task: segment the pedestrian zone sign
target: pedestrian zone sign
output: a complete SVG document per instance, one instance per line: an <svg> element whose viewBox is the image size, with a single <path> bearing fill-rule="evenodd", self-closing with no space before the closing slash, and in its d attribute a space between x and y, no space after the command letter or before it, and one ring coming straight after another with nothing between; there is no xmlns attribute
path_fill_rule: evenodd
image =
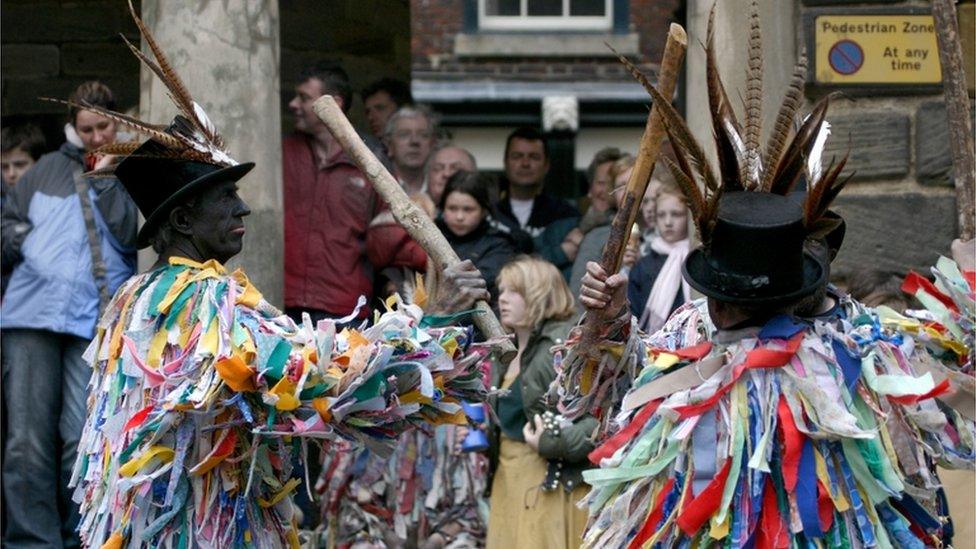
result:
<svg viewBox="0 0 976 549"><path fill-rule="evenodd" d="M929 15L890 14L864 15L824 14L814 18L815 83L833 85L937 84L942 81L933 16Z"/></svg>

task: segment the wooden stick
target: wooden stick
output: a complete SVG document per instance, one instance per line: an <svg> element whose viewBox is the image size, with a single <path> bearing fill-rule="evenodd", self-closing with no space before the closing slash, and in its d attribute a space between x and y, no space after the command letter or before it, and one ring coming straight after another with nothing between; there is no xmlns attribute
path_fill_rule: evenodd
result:
<svg viewBox="0 0 976 549"><path fill-rule="evenodd" d="M620 267L630 233L639 211L639 206L645 193L662 143L666 134L666 130L657 106L652 106L638 150L636 161L617 212L612 222L608 239L601 260L601 265L608 274L616 273ZM687 46L687 36L685 31L679 24L671 23L658 77L657 88L664 97L673 97L680 69ZM595 344L600 328L610 316L619 311L602 311L603 314L589 314L583 328L580 349L597 349Z"/></svg>
<svg viewBox="0 0 976 549"><path fill-rule="evenodd" d="M376 191L390 206L391 213L396 220L425 251L441 270L455 265L461 261L443 235L426 213L410 200L398 182L365 144L332 97L325 94L314 103L313 109L352 160L372 183ZM473 316L474 324L489 338L503 338L499 354L506 365L516 355L516 349L506 335L493 311L484 301L478 301L476 307L480 313Z"/></svg>
<svg viewBox="0 0 976 549"><path fill-rule="evenodd" d="M962 60L962 51L958 31L958 23L954 3L950 0L932 0L932 9L935 25L941 68L949 130L949 140L953 163L953 177L956 193L960 238L965 241L972 239L974 235L974 187L976 176L976 160L974 156L973 129L971 125L969 99Z"/></svg>

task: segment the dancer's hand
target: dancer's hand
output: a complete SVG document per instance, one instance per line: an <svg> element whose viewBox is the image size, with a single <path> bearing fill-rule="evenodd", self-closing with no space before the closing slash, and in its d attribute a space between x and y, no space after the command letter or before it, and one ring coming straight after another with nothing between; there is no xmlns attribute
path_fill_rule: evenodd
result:
<svg viewBox="0 0 976 549"><path fill-rule="evenodd" d="M601 311L607 309L614 314L620 312L627 303L626 291L628 278L622 274L616 274L609 276L597 262L587 262L587 271L582 280L579 300L588 311Z"/></svg>
<svg viewBox="0 0 976 549"><path fill-rule="evenodd" d="M465 260L444 270L437 285L435 298L429 313L434 314L449 314L472 308L476 301L489 299L486 282L471 260Z"/></svg>

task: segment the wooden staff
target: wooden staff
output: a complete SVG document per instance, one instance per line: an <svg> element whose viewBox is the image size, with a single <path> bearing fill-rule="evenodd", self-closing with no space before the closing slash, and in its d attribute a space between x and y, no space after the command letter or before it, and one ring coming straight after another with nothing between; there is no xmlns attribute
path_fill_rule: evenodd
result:
<svg viewBox="0 0 976 549"><path fill-rule="evenodd" d="M974 178L976 178L976 160L974 156L973 130L970 119L969 99L962 60L961 44L959 38L956 12L952 0L932 0L932 11L935 24L939 55L940 59L949 130L949 140L953 163L952 173L956 192L959 228L961 240L968 241L974 237Z"/></svg>
<svg viewBox="0 0 976 549"><path fill-rule="evenodd" d="M432 260L442 269L458 264L460 260L443 235L426 213L410 200L398 182L365 144L332 97L325 94L314 103L313 109L348 155L372 183L376 191L390 206L391 213L396 220L425 251ZM479 312L473 318L475 324L489 339L502 338L499 356L506 364L512 360L517 352L512 342L508 339L497 318L486 302L478 301L475 306Z"/></svg>
<svg viewBox="0 0 976 549"><path fill-rule="evenodd" d="M666 134L664 123L656 105L654 105L649 114L644 132L641 139L635 163L616 214L612 222L607 243L604 249L600 264L606 273L611 274L616 273L620 268L626 245L647 187L662 143ZM664 97L673 97L681 65L687 46L687 36L685 31L679 24L671 23L658 77L657 88ZM608 320L608 316L618 312L602 310L600 314L589 313L583 327L581 349L596 349L595 343L599 335L600 327Z"/></svg>

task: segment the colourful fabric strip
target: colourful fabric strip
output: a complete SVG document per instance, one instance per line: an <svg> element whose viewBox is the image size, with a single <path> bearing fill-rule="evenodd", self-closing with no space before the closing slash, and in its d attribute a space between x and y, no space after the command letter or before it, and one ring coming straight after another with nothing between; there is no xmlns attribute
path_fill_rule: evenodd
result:
<svg viewBox="0 0 976 549"><path fill-rule="evenodd" d="M732 466L732 459L727 459L719 472L702 492L696 496L681 511L677 521L679 528L690 537L695 535L698 531L717 511L721 503L721 497Z"/></svg>
<svg viewBox="0 0 976 549"><path fill-rule="evenodd" d="M609 458L634 437L639 432L643 429L647 422L652 416L659 406L661 401L657 400L645 404L628 424L604 443L589 453L588 458L591 463L598 465L602 459Z"/></svg>

